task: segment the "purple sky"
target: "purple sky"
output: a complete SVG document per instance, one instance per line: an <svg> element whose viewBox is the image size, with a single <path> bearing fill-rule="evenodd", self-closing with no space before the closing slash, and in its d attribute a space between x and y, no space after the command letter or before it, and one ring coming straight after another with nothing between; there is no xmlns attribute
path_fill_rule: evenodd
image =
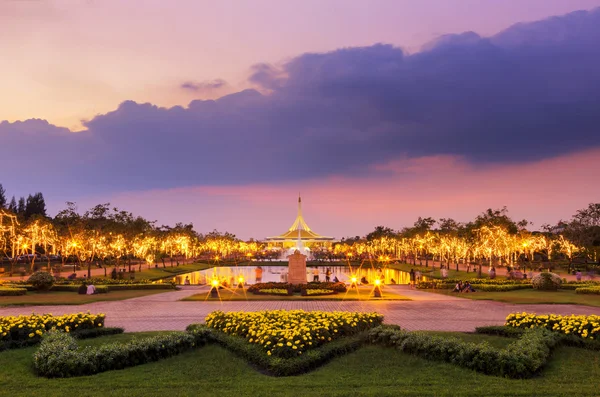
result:
<svg viewBox="0 0 600 397"><path fill-rule="evenodd" d="M379 223L398 228L412 223L418 216L453 217L465 221L489 207L508 205L515 218L527 217L538 225L566 218L600 196L599 188L588 183L598 171L600 84L600 11L574 13L560 18L543 19L600 6L600 0L555 0L291 1L145 1L142 8L137 1L64 1L0 1L0 44L4 50L0 104L0 181L12 196L43 190L52 215L67 201L77 201L81 208L106 201L165 223L193 221L199 231L226 229L244 237L261 237L284 231L293 221L297 191L304 191L307 221L320 233L339 237L366 233ZM511 27L516 22L544 21Z"/></svg>

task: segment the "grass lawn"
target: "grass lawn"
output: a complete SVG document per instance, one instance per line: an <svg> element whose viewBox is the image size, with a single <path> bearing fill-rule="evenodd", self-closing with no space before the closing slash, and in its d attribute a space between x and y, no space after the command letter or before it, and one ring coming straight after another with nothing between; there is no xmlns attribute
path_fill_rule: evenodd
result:
<svg viewBox="0 0 600 397"><path fill-rule="evenodd" d="M107 372L92 376L64 379L52 379L38 378L32 373L31 364L35 347L0 352L0 396L62 396L66 395L107 396L270 396L421 396L598 396L597 380L600 375L600 353L587 350L561 347L556 350L549 364L538 377L525 380L514 380L484 375L448 364L431 361L400 353L396 349L370 346L334 360L319 369L304 375L281 378L269 377L258 372L242 360L217 345L211 345L172 358L123 370ZM83 345L96 345L114 341L121 342L131 338L131 333L81 341ZM441 333L468 339L475 342L486 341L499 344L502 338L479 335Z"/></svg>
<svg viewBox="0 0 600 397"><path fill-rule="evenodd" d="M125 290L121 291L112 291L103 294L87 295L80 295L75 292L46 292L42 293L34 292L27 292L27 294L22 296L4 296L0 297L0 306L17 306L40 305L76 305L102 301L110 301L121 300L160 293L169 292L173 290Z"/></svg>
<svg viewBox="0 0 600 397"><path fill-rule="evenodd" d="M400 271L410 272L411 269L418 270L422 272L423 276L433 278L442 278L440 269L437 266L433 271L431 265L428 267L403 263L391 263L387 265L388 268L402 270ZM448 278L455 279L469 280L472 279L479 278L477 272L456 271L457 270L448 269ZM488 278L487 269L485 265L482 271L481 278ZM506 277L498 274L495 279L506 279Z"/></svg>
<svg viewBox="0 0 600 397"><path fill-rule="evenodd" d="M139 280L144 279L156 280L170 277L174 277L179 274L202 270L204 270L215 266L214 264L204 263L196 263L182 264L178 266L174 265L172 268L169 262L165 262L166 266L164 269L161 263L159 263L157 268L152 267L148 269L144 267L143 268L142 272L137 272L137 267L131 267L136 270L135 279Z"/></svg>
<svg viewBox="0 0 600 397"><path fill-rule="evenodd" d="M224 289L219 290L220 298L211 298L208 290L203 293L192 295L181 300L186 301L220 301L280 301L306 301L317 300L321 301L364 300L411 300L411 299L401 295L394 291L393 288L384 288L382 291L382 297L378 298L372 297L373 288L359 288L358 293L355 289L349 290L345 293L339 293L335 295L313 296L301 296L298 294L291 296L261 295L257 295L236 289L232 290Z"/></svg>
<svg viewBox="0 0 600 397"><path fill-rule="evenodd" d="M431 292L464 298L478 300L490 300L518 304L576 304L600 307L600 295L584 294L576 294L574 290L560 290L555 292L549 291L540 291L532 289L526 289L522 290L518 290L502 292L481 292L461 294L453 293L449 290L421 290Z"/></svg>

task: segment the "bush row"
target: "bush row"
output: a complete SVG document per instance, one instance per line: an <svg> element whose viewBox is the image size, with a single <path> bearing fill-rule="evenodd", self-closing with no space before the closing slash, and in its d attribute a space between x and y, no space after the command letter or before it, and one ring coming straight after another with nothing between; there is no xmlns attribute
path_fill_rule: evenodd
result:
<svg viewBox="0 0 600 397"><path fill-rule="evenodd" d="M578 287L580 288L576 288L575 291L578 294L591 294L600 295L600 287Z"/></svg>
<svg viewBox="0 0 600 397"><path fill-rule="evenodd" d="M97 293L105 293L109 291L136 290L157 290L176 289L175 285L170 283L156 284L111 284L109 285L90 283L85 284L92 284L96 287ZM56 284L50 287L49 291L77 292L83 283L79 282L76 284ZM11 283L10 287L15 288L22 288L28 291L37 291L37 288L31 285L23 284L16 285Z"/></svg>
<svg viewBox="0 0 600 397"><path fill-rule="evenodd" d="M572 334L567 335L558 333L560 336L560 341L562 345L582 348L590 350L600 351L600 341L597 340L585 339ZM484 327L477 327L475 332L481 334L485 334L499 336L516 338L521 336L525 331L525 329L506 326L486 326Z"/></svg>
<svg viewBox="0 0 600 397"><path fill-rule="evenodd" d="M315 349L308 351L303 355L285 359L278 357L266 355L264 350L257 345L248 343L246 339L238 336L228 335L222 332L210 329L209 339L223 347L256 367L267 374L274 376L290 376L297 375L308 372L324 364L334 358L356 350L365 344L367 340L367 335L365 332L330 342ZM205 325L193 324L187 327L188 331L206 330Z"/></svg>
<svg viewBox="0 0 600 397"><path fill-rule="evenodd" d="M560 337L553 332L543 329L534 329L525 331L519 339L502 350L496 349L485 343L478 344L465 342L458 339L435 336L416 332L411 332L383 327L378 327L367 332L371 343L395 347L403 352L432 360L443 361L451 363L486 374L514 378L527 378L536 374L545 364L550 356L552 349L559 343Z"/></svg>
<svg viewBox="0 0 600 397"><path fill-rule="evenodd" d="M10 287L6 286L8 287L0 287L0 296L16 296L25 295L27 291L28 290L24 288Z"/></svg>
<svg viewBox="0 0 600 397"><path fill-rule="evenodd" d="M470 279L469 282L474 288L483 291L510 291L508 290L531 288L531 283L527 280L510 280L488 279ZM430 280L417 282L417 288L422 289L453 289L459 281L466 281L461 279L434 279ZM492 288L495 286L503 287L507 288ZM508 288L508 286L514 286L513 289Z"/></svg>
<svg viewBox="0 0 600 397"><path fill-rule="evenodd" d="M476 291L489 292L503 292L516 290L527 289L532 289L532 286L529 284L521 284L493 285L480 284L476 285L472 285Z"/></svg>
<svg viewBox="0 0 600 397"><path fill-rule="evenodd" d="M177 332L140 339L135 339L128 343L112 343L97 347L88 347L80 349L75 339L69 334L62 332L50 332L43 340L39 349L34 355L34 369L37 374L48 378L82 376L139 365L173 356L205 344L208 332L199 330L194 332Z"/></svg>

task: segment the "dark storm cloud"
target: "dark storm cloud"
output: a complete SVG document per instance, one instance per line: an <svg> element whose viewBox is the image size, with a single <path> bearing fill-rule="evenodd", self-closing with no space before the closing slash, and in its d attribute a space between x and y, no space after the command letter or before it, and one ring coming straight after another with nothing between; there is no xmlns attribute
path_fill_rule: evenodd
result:
<svg viewBox="0 0 600 397"><path fill-rule="evenodd" d="M53 146L60 164L77 161L84 162L64 169L70 180L99 190L153 188L203 184L227 184L280 181L337 174L363 173L371 165L399 157L447 154L463 156L471 162L516 162L539 159L600 145L600 9L529 24L518 24L491 38L482 38L473 32L444 36L424 47L422 52L409 56L398 48L387 45L343 49L321 54L304 54L280 66L261 64L252 67L250 79L266 95L254 90L247 90L215 100L195 100L185 107L166 108L126 101L113 112L97 116L85 124L87 131L81 135L63 134L54 139L63 143ZM77 147L75 161L64 147ZM39 142L46 142L46 135L37 132ZM39 161L48 158L47 154L39 153ZM0 139L6 133L0 124Z"/></svg>

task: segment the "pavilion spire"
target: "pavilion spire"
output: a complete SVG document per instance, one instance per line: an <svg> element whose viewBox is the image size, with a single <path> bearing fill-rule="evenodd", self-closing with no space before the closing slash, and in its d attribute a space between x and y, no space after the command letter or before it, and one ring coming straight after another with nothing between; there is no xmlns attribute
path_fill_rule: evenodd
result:
<svg viewBox="0 0 600 397"><path fill-rule="evenodd" d="M300 234L302 230L310 232L311 230L306 223L303 218L302 212L301 201L301 196L299 192L298 203L298 212L297 217L293 224L288 230L292 232L297 232Z"/></svg>

